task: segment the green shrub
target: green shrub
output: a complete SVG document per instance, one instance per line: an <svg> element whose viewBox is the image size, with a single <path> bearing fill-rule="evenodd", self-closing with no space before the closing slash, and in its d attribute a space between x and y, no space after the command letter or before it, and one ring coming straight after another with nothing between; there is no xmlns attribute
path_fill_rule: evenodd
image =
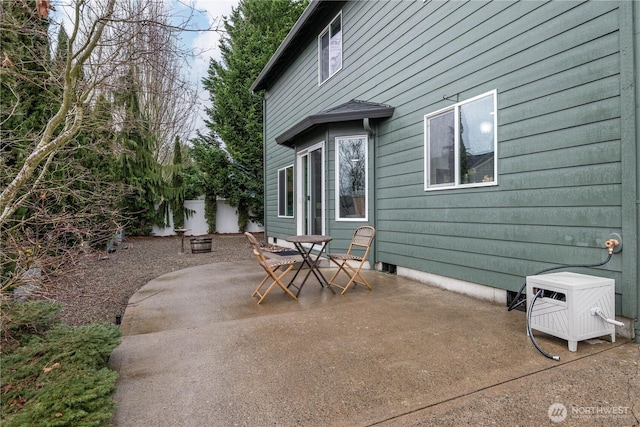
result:
<svg viewBox="0 0 640 427"><path fill-rule="evenodd" d="M26 324L45 326L49 323L36 323L33 313L27 315L30 306L37 312L51 313L40 304L12 304L6 317L15 322L18 317L28 321L25 325L13 324L9 330L19 331L19 346L1 355L2 382L2 425L6 427L19 426L108 426L115 410L115 404L112 400L117 374L107 367L108 357L120 341L121 333L117 326L105 324L94 324L77 327L58 325L47 331L34 327L27 327ZM15 314L22 313L23 318Z"/></svg>
<svg viewBox="0 0 640 427"><path fill-rule="evenodd" d="M61 308L59 304L42 301L29 301L22 303L11 302L7 297L0 297L0 313L2 314L1 331L1 341L0 343L3 353L19 346L21 341L25 340L29 340L32 335L39 336L45 333L52 327L59 323L59 320L55 318Z"/></svg>

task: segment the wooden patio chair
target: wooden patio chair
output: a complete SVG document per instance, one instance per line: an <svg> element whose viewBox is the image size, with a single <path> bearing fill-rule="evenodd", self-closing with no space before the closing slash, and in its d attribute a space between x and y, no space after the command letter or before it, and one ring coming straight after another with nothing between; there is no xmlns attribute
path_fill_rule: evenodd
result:
<svg viewBox="0 0 640 427"><path fill-rule="evenodd" d="M338 253L334 254L330 253L327 255L331 262L338 266L338 270L329 281L329 286L334 286L343 289L341 294L344 294L351 285L363 284L371 291L372 288L360 272L367 259L370 250L371 244L375 236L376 231L374 227L368 226L361 226L355 230L353 237L348 249L347 253ZM341 272L345 273L348 279L347 283L343 286L336 283L335 280Z"/></svg>
<svg viewBox="0 0 640 427"><path fill-rule="evenodd" d="M258 305L262 302L273 288L278 285L292 298L297 301L297 297L282 283L282 277L292 269L294 264L300 260L295 257L283 257L279 256L270 259L265 256L259 243L255 237L250 232L244 232L252 246L254 255L256 256L260 265L267 274L251 296L259 296ZM273 280L272 282L263 293L260 292L262 288L269 279ZM278 276L277 272L280 268L283 268Z"/></svg>

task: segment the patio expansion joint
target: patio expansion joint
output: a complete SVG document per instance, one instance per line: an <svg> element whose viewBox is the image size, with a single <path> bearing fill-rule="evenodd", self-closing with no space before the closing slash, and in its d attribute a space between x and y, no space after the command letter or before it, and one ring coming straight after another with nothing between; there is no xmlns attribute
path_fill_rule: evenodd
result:
<svg viewBox="0 0 640 427"><path fill-rule="evenodd" d="M410 410L405 412L367 425L367 427L379 425L388 422L431 408L466 397L506 384L518 381L525 378L534 376L547 371L551 371L565 365L569 365L614 349L624 345L633 344L633 341L625 341L605 349L564 362L560 363L515 377L486 386L439 401ZM634 412L633 414L637 422L638 418ZM631 390L631 383L629 387ZM640 365L638 369L640 370Z"/></svg>

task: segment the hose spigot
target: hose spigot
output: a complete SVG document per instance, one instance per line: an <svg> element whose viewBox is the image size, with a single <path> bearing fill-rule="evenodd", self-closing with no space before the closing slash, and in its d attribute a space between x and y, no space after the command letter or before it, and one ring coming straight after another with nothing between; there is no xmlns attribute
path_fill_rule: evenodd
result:
<svg viewBox="0 0 640 427"><path fill-rule="evenodd" d="M611 238L606 241L605 242L605 246L608 250L609 254L613 254L614 251L617 246L618 248L619 242L617 239Z"/></svg>

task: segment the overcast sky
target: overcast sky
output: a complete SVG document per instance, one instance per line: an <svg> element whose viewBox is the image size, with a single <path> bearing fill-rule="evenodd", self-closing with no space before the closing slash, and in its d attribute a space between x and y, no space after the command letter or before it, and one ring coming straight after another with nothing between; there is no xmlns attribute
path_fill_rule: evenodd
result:
<svg viewBox="0 0 640 427"><path fill-rule="evenodd" d="M191 32L184 33L183 40L186 42L190 42L192 47L198 50L202 50L203 54L194 62L194 73L204 77L208 68L209 58L213 57L220 60L220 53L218 47L220 37L220 33L213 31L193 33ZM239 0L193 0L193 5L196 11L203 11L197 15L196 22L199 28L206 28L210 26L221 26L222 18L224 16L228 17L231 13L232 7L237 6Z"/></svg>
<svg viewBox="0 0 640 427"><path fill-rule="evenodd" d="M209 107L208 92L204 91L201 82L202 78L206 77L210 58L220 60L221 58L218 47L220 39L220 33L213 31L207 31L205 32L187 32L183 33L183 41L185 45L190 46L197 52L202 52L194 59L191 70L186 75L193 79L198 83L201 102L196 128L203 133L206 133L203 120L205 105ZM233 7L237 6L239 0L192 0L190 4L194 7L194 9L201 12L196 15L195 25L199 28L207 28L211 26L218 26L222 27L222 16L229 17ZM183 2L188 4L188 0L182 0Z"/></svg>

